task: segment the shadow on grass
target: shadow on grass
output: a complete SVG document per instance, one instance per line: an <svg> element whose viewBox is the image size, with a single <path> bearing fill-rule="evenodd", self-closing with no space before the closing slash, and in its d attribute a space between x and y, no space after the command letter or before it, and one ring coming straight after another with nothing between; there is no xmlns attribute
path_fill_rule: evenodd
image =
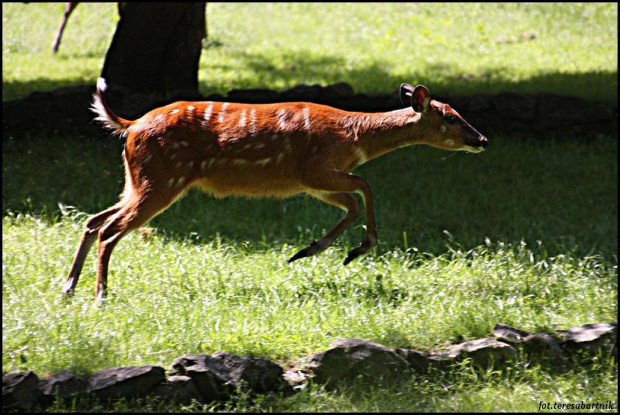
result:
<svg viewBox="0 0 620 415"><path fill-rule="evenodd" d="M597 71L582 73L553 72L532 77L516 82L509 79L506 68L500 66L487 68L483 73L475 75L456 69L453 62L438 62L424 68L424 74L417 73L415 68L408 69L406 75L394 75L393 68L388 69L380 62L368 62L354 66L341 57L334 55L315 56L302 51L283 55L277 64L261 55L244 52L238 53L237 59L238 65L208 65L207 70L237 71L240 67L250 69L245 76L242 72L235 82L235 88L264 88L270 85L285 85L285 89L301 84L317 84L327 85L339 82L348 82L357 94L363 91L389 93L396 92L400 84L404 82L415 84L420 83L427 85L435 95L448 96L478 94L496 94L502 92L512 92L532 94L553 93L577 97L617 107L617 71ZM42 78L25 81L3 81L3 100L7 97L24 96L34 91L49 91L66 86L89 84L87 74L83 76L54 80ZM205 80L199 80L199 88L204 95L214 92L225 94L229 92L213 85L208 85ZM95 85L97 74L92 74L91 84Z"/></svg>
<svg viewBox="0 0 620 415"><path fill-rule="evenodd" d="M484 244L485 239L517 244L524 239L531 248L540 240L551 253L574 248L585 254L594 251L615 254L617 246L617 141L600 140L590 144L571 142L533 142L497 137L485 154L477 155L444 152L423 146L398 150L354 171L369 182L375 193L375 212L380 242L377 254L396 248L417 247L420 251L438 254L445 253L449 246L466 250ZM56 221L69 206L91 215L114 204L122 188L121 140L81 140L70 137L49 137L39 140L3 141L3 214L32 214L51 221ZM192 190L182 199L151 221L150 225L170 239L188 239L196 243L208 243L219 238L230 243L246 243L249 250L277 249L284 244L304 245L326 233L337 223L342 214L340 210L306 196L296 196L282 200L233 197L220 199ZM363 239L364 221L359 218L335 243L349 250Z"/></svg>
<svg viewBox="0 0 620 415"><path fill-rule="evenodd" d="M33 80L19 81L7 81L3 80L2 87L3 101L23 98L34 92L49 92L63 87L83 85L95 85L96 81L96 77L92 82L88 82L85 77L73 77L69 78L55 79L38 78Z"/></svg>
<svg viewBox="0 0 620 415"><path fill-rule="evenodd" d="M617 163L617 143L568 143L563 146L547 143L514 144L505 139L495 143L492 137L489 151L477 157L422 148L400 150L362 167L356 172L370 183L375 192L376 215L380 241L379 252L384 249L416 247L425 252L444 253L447 245L469 248L482 244L485 239L517 243L526 239L533 246L537 240L559 247L578 247L584 251L601 250L614 252L617 248ZM42 215L53 221L64 209L58 205L73 206L79 211L93 214L115 203L122 188L122 141L112 138L108 141L79 140L72 137L43 137L21 142L3 141L3 213L14 212ZM361 67L350 67L344 59L333 55L311 56L301 52L285 55L277 65L259 55L241 52L238 61L251 69L251 76L238 80L242 88L260 88L283 80L284 84L349 82L356 91L375 89L375 82L393 86L393 93L401 82L424 83L436 94L492 93L502 91L563 93L593 99L597 94L617 102L617 72L551 73L513 83L503 77L503 67L491 68L478 77L451 78L452 67L448 62L434 65L432 78L422 78L412 69L407 76L395 76L377 61ZM286 200L230 198L220 200L191 190L188 195L150 223L171 238L188 238L203 243L219 237L232 241L248 241L258 249L269 249L285 243L302 245L320 237L337 223L343 213L309 197L297 196ZM83 79L69 78L61 80L40 79L29 82L3 82L3 88L49 90L72 84L84 84ZM363 220L358 220L336 243L351 249L363 238Z"/></svg>
<svg viewBox="0 0 620 415"><path fill-rule="evenodd" d="M482 74L472 75L464 69L462 73L458 73L453 62L447 61L425 66L424 73L429 75L422 75L413 67L403 76L393 74L393 68L388 69L381 62L371 62L361 66L353 66L344 59L335 55L312 56L303 52L285 54L278 65L260 55L243 52L239 54L238 60L242 65L251 69L252 77L240 80L244 88L263 88L267 85L283 82L290 87L304 83L319 83L325 85L341 82L346 82L353 86L355 92L367 91L387 93L396 92L401 82L426 84L434 94L449 95L494 94L502 92L513 92L530 94L551 93L578 97L592 101L617 106L617 71L595 71L582 73L552 72L524 79L518 82L509 79L507 68L500 66L486 68ZM199 85L205 90L212 88L203 81ZM221 69L239 69L233 68L217 67ZM377 85L386 86L377 90ZM214 91L224 93L228 91Z"/></svg>

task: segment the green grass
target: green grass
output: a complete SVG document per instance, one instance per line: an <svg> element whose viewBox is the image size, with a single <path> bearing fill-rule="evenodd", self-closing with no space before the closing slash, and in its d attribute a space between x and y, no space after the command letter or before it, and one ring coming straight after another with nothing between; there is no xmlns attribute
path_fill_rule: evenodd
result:
<svg viewBox="0 0 620 415"><path fill-rule="evenodd" d="M109 302L102 308L93 308L94 253L90 257L73 300L65 302L59 295L87 216L113 203L121 189L120 141L97 142L52 136L43 140L3 143L3 371L30 368L41 375L67 370L86 375L105 367L145 364L170 365L173 359L187 353L213 353L221 349L235 354L270 358L281 364L313 352L325 350L338 337L359 337L394 347L422 349L444 345L461 335L468 339L488 336L497 321L532 331L548 331L594 322L617 321L617 141L602 138L594 142L539 142L497 136L483 155L448 153L425 147L402 149L357 170L374 188L380 244L375 251L344 267L345 252L359 244L363 233L360 220L323 254L289 264L286 260L310 240L322 236L342 215L338 210L303 196L283 200L231 198L220 200L194 191L151 222L152 235L133 233L122 240L111 259ZM390 386L353 385L331 392L314 386L293 397L265 396L251 404L241 399L229 410L326 411L394 411L537 410L539 400L565 402L617 400L617 372L613 360L600 358L595 369L578 367L562 374L530 366L515 367L513 374L479 373L463 367L441 381L429 376ZM152 403L151 411L162 410L161 404ZM33 180L32 170L46 173ZM123 410L139 410L130 405Z"/></svg>
<svg viewBox="0 0 620 415"><path fill-rule="evenodd" d="M491 93L510 91L529 93L553 92L617 105L617 64L618 58L617 3L553 4L450 3L318 4L304 3L286 4L208 3L208 36L200 62L199 80L201 93L226 93L233 88L270 88L281 90L300 84L349 82L357 92L393 92L403 82L426 84L434 93L448 94ZM14 99L34 91L49 90L70 84L95 84L118 19L115 4L84 4L77 8L67 26L60 51L54 58L51 53L51 44L62 17L63 4L3 4L3 100Z"/></svg>

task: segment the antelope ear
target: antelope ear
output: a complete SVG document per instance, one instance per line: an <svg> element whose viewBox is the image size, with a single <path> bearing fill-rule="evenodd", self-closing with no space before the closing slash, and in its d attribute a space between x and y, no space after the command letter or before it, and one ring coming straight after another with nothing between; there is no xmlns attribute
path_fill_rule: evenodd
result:
<svg viewBox="0 0 620 415"><path fill-rule="evenodd" d="M414 90L414 87L406 83L402 83L400 87L400 99L402 104L406 106L407 106L411 104L411 100L412 94Z"/></svg>
<svg viewBox="0 0 620 415"><path fill-rule="evenodd" d="M429 107L431 98L430 97L430 92L426 87L422 85L418 85L413 89L411 99L411 104L414 110L419 113L422 113L427 111Z"/></svg>

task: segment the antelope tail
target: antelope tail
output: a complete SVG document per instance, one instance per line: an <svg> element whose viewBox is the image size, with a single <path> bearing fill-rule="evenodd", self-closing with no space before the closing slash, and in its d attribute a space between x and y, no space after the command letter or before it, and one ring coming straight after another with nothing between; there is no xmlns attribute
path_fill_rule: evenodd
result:
<svg viewBox="0 0 620 415"><path fill-rule="evenodd" d="M135 123L135 121L126 120L120 117L113 112L105 102L103 98L103 94L108 87L104 78L99 78L97 82L97 88L93 98L91 109L97 116L94 120L102 123L104 127L112 131L112 134L119 135L123 134L127 129Z"/></svg>

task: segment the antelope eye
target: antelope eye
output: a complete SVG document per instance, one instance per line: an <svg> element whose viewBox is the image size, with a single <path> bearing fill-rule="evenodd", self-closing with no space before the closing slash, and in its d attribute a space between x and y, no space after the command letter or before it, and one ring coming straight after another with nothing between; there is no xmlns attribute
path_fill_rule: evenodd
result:
<svg viewBox="0 0 620 415"><path fill-rule="evenodd" d="M444 121L448 124L455 124L458 122L458 118L456 116L452 115L447 115L444 117Z"/></svg>

